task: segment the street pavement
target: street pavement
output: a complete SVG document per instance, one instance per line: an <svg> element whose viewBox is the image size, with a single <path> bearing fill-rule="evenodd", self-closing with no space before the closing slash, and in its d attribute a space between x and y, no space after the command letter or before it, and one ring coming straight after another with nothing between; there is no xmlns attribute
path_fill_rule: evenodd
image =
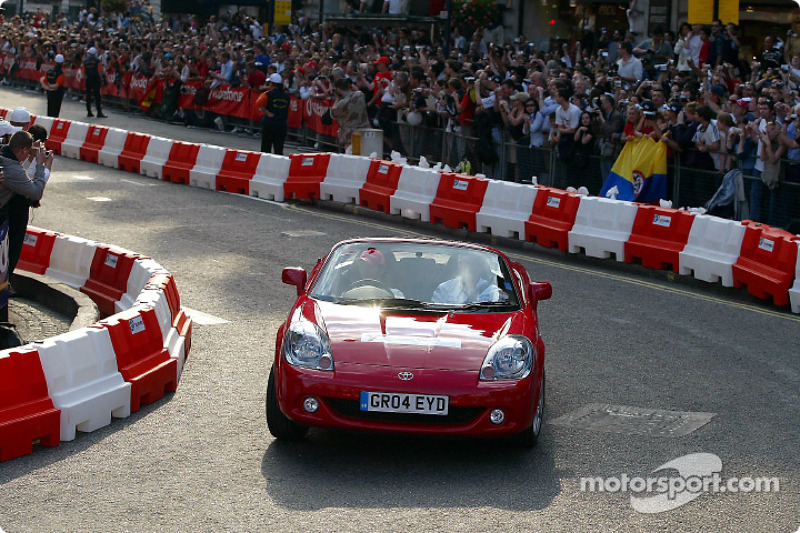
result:
<svg viewBox="0 0 800 533"><path fill-rule="evenodd" d="M746 295L658 272L531 247L499 246L526 267L534 279L552 282L554 298L540 305L548 381L545 425L539 446L528 452L497 442L368 435L312 430L305 442L293 444L276 443L266 429L263 401L276 333L295 295L294 288L280 283L281 268L292 264L310 268L337 240L357 236L447 236L436 229L306 205L279 204L172 184L60 157L32 225L118 245L152 257L175 275L183 305L197 312L191 353L177 392L110 426L50 449L38 448L31 455L0 464L0 527L8 531L498 531L746 531L797 531L800 521L800 428L799 317ZM705 493L673 510L653 514L636 511L630 493L581 491L581 478L677 477L677 466L656 472L662 465L690 454L712 454L720 458L722 478L777 477L779 492ZM185 129L110 111L110 118L90 121L177 138L251 148L257 140ZM3 106L27 105L34 113L44 110L44 97L0 88ZM85 120L82 105L65 102L64 117Z"/></svg>

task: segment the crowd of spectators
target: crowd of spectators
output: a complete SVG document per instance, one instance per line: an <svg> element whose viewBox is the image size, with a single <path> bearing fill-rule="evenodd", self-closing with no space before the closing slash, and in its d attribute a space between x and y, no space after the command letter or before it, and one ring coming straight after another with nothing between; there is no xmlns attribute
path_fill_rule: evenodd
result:
<svg viewBox="0 0 800 533"><path fill-rule="evenodd" d="M682 24L677 32L657 27L650 36L636 36L622 29L601 29L566 43L553 41L545 50L523 36L506 35L497 25L462 33L455 27L449 44L433 38L428 30L398 26L389 28L335 27L312 20L300 10L294 12L291 24L266 34L262 23L242 12L202 20L194 15L166 15L156 22L143 0L133 0L131 12L112 16L84 10L77 21L38 15L12 18L1 25L0 54L20 60L50 61L62 53L67 63L79 67L90 47L97 48L106 77L117 80L127 71L179 81L202 80L209 88L223 83L262 90L271 74L281 74L287 92L301 99L335 99L335 82L344 78L365 95L371 124L384 130L385 145L414 161L421 156L500 179L525 182L538 175L540 183L561 187L585 185L596 195L627 139L647 136L665 143L680 162L680 172L671 169L669 194L677 193L681 205L702 205L716 192L728 170L742 169L752 219L785 226L800 213L800 96L800 40L791 33L782 38L767 36L754 62L743 59L736 25L717 20L709 26ZM13 61L4 63L5 77L13 77Z"/></svg>

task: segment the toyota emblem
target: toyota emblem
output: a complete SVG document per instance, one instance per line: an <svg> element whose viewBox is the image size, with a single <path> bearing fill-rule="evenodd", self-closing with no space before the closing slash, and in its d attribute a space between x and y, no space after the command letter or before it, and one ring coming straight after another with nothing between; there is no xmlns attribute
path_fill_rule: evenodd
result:
<svg viewBox="0 0 800 533"><path fill-rule="evenodd" d="M412 380L414 376L412 372L405 371L398 373L398 377L400 380L407 381Z"/></svg>

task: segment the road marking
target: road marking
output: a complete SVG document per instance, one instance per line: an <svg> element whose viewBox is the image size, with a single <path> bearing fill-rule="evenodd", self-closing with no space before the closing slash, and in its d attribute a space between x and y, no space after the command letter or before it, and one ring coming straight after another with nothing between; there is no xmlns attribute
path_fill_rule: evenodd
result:
<svg viewBox="0 0 800 533"><path fill-rule="evenodd" d="M295 231L291 231L283 232L280 235L294 238L303 237L321 236L326 234L321 232L312 230L299 230Z"/></svg>
<svg viewBox="0 0 800 533"><path fill-rule="evenodd" d="M77 176L73 176L73 179L81 181L90 181L96 179L93 177L81 175L75 175Z"/></svg>
<svg viewBox="0 0 800 533"><path fill-rule="evenodd" d="M148 183L143 183L131 180L126 179L122 179L118 181L129 183L134 185L148 187L153 186L156 184Z"/></svg>
<svg viewBox="0 0 800 533"><path fill-rule="evenodd" d="M105 197L88 197L87 199L91 201L98 202L108 202L113 201L109 198Z"/></svg>
<svg viewBox="0 0 800 533"><path fill-rule="evenodd" d="M591 275L614 281L636 285L660 291L684 296L713 303L721 304L740 309L795 322L800 324L800 316L784 312L761 308L756 305L730 301L714 296L701 294L674 287L660 285L656 283L634 279L610 273L578 266L564 264L551 260L536 258L516 252L505 253L508 257L544 265L563 270ZM286 208L300 210L309 215L346 222L353 222L353 218L340 215L316 212L305 208L297 204L284 204ZM430 234L402 229L393 229L399 234L410 236L430 238ZM369 221L359 220L359 225L387 230L387 225Z"/></svg>
<svg viewBox="0 0 800 533"><path fill-rule="evenodd" d="M215 325L229 323L227 320L205 313L182 306L182 308L187 315L198 325Z"/></svg>

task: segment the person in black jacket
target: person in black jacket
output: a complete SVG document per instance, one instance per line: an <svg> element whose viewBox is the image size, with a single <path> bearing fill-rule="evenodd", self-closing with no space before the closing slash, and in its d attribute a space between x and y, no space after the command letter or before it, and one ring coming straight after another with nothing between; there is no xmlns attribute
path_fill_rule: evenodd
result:
<svg viewBox="0 0 800 533"><path fill-rule="evenodd" d="M97 111L97 117L102 118L107 118L102 112L101 94L100 91L102 83L100 72L100 61L97 55L98 51L95 47L91 47L87 52L88 56L83 63L83 72L85 77L86 95L87 117L94 117L91 108L93 98Z"/></svg>
<svg viewBox="0 0 800 533"><path fill-rule="evenodd" d="M63 70L64 56L58 53L55 57L55 65L47 71L41 80L42 88L47 92L47 116L56 118L59 116L65 90L66 79Z"/></svg>
<svg viewBox="0 0 800 533"><path fill-rule="evenodd" d="M261 152L283 155L283 147L287 132L290 97L283 87L283 81L280 74L272 73L268 80L268 90L257 98L256 104L263 117L262 121Z"/></svg>

